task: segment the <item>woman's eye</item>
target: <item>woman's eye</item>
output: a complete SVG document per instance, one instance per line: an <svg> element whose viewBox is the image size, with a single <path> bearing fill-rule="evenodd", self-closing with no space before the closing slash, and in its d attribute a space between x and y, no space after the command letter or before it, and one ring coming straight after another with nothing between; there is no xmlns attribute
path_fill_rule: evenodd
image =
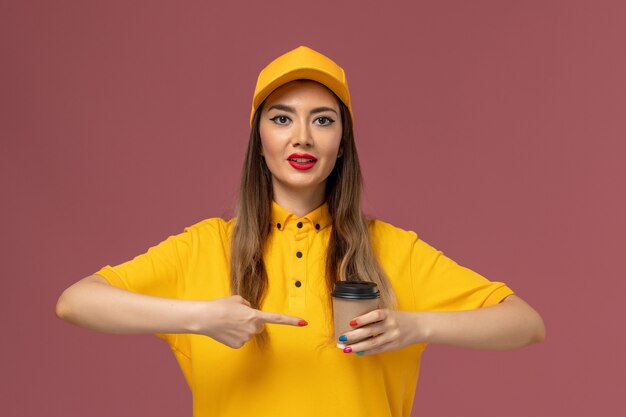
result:
<svg viewBox="0 0 626 417"><path fill-rule="evenodd" d="M270 119L271 120L275 123L281 125L286 124L288 123L290 119L286 116L282 116L278 115L280 116L276 116Z"/></svg>
<svg viewBox="0 0 626 417"><path fill-rule="evenodd" d="M316 119L316 123L323 126L325 125L329 125L335 122L334 121L334 120L328 117L324 116L320 117L319 117Z"/></svg>

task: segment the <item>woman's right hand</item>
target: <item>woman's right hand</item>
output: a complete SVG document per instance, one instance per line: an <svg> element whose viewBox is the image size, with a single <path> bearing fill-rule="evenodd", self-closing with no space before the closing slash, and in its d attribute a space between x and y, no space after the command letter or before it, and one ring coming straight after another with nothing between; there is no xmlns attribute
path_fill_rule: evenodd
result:
<svg viewBox="0 0 626 417"><path fill-rule="evenodd" d="M235 295L203 302L199 314L196 318L196 322L190 329L193 333L206 335L231 348L240 348L257 334L261 333L266 323L305 327L308 323L303 319L278 313L265 312L251 308L250 303L239 295Z"/></svg>
<svg viewBox="0 0 626 417"><path fill-rule="evenodd" d="M151 296L132 292L112 286L100 275L92 275L77 282L64 291L57 302L56 315L63 320L79 326L103 332L121 334L165 334L192 333L206 335L232 348L240 348L256 334L261 332L265 323L273 323L297 326L305 326L307 322L300 318L274 313L263 312L250 307L250 303L238 295L210 300L184 300Z"/></svg>

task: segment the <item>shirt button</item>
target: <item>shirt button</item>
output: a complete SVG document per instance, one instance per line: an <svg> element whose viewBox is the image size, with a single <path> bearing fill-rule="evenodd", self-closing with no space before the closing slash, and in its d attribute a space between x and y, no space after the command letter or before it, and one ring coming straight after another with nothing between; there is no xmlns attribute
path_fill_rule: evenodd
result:
<svg viewBox="0 0 626 417"><path fill-rule="evenodd" d="M302 222L298 222L297 225L297 227L301 229L303 227L303 223Z"/></svg>
<svg viewBox="0 0 626 417"><path fill-rule="evenodd" d="M315 224L315 228L316 230L320 230L320 224Z"/></svg>
<svg viewBox="0 0 626 417"><path fill-rule="evenodd" d="M297 287L301 287L302 284L299 280L295 282L295 286Z"/></svg>
<svg viewBox="0 0 626 417"><path fill-rule="evenodd" d="M281 229L281 224L279 223L277 223L277 229L281 230L279 229Z"/></svg>
<svg viewBox="0 0 626 417"><path fill-rule="evenodd" d="M296 254L296 255L298 258L302 258L303 255L299 250Z"/></svg>

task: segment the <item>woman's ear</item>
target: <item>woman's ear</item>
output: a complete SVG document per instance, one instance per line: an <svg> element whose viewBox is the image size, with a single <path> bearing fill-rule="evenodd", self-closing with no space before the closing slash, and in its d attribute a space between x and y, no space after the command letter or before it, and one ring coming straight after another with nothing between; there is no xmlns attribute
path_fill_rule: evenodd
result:
<svg viewBox="0 0 626 417"><path fill-rule="evenodd" d="M339 149L337 156L337 158L338 158L342 157L343 153L343 147L342 145Z"/></svg>

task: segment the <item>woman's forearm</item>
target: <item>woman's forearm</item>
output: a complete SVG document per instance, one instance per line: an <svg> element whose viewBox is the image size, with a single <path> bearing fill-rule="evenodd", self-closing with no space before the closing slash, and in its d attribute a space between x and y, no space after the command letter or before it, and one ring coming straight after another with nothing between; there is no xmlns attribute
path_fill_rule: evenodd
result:
<svg viewBox="0 0 626 417"><path fill-rule="evenodd" d="M57 316L63 320L82 327L109 333L188 333L193 324L194 313L199 307L198 302L149 296L131 292L111 286L101 276L93 275L78 282L65 290L58 300L56 308Z"/></svg>
<svg viewBox="0 0 626 417"><path fill-rule="evenodd" d="M519 297L512 295L499 304L494 306L474 310L454 312L421 312L416 314L416 341L430 343L452 345L480 349L494 349L499 350L512 349L543 341L545 337L545 329L543 321L539 314Z"/></svg>
<svg viewBox="0 0 626 417"><path fill-rule="evenodd" d="M155 333L166 334L189 333L208 336L225 345L234 348L239 348L264 329L265 324L289 325L301 327L308 325L304 319L273 312L265 312L251 308L250 303L238 295L209 300L180 300L143 295L127 291L111 286L103 277L93 275L78 282L65 290L57 302L56 313L59 318L79 326L109 333Z"/></svg>

